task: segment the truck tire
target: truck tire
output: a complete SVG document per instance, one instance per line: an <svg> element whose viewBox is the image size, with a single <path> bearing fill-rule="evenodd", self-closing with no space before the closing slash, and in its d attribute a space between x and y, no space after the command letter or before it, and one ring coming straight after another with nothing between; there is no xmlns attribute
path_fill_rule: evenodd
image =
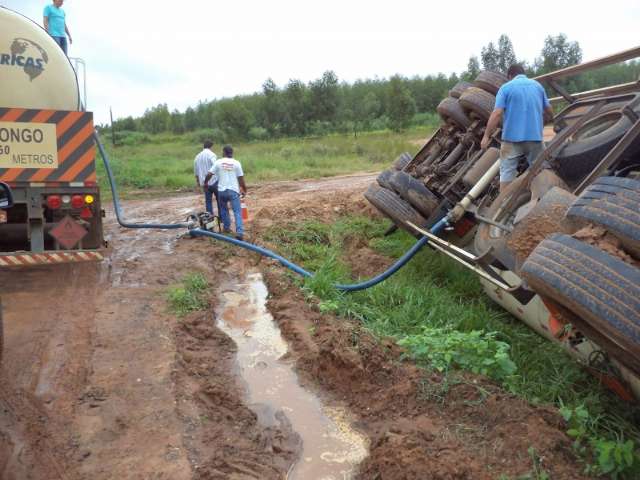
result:
<svg viewBox="0 0 640 480"><path fill-rule="evenodd" d="M404 172L396 172L390 179L389 183L398 194L421 214L428 218L434 210L438 207L439 201L438 197L431 192L421 181Z"/></svg>
<svg viewBox="0 0 640 480"><path fill-rule="evenodd" d="M589 222L603 227L620 240L624 248L637 258L640 258L640 181L616 177L604 177L598 179L583 192L574 203L567 213L568 218Z"/></svg>
<svg viewBox="0 0 640 480"><path fill-rule="evenodd" d="M495 103L495 96L477 87L470 87L462 94L459 100L461 106L465 112L474 114L485 121L487 121L493 110Z"/></svg>
<svg viewBox="0 0 640 480"><path fill-rule="evenodd" d="M381 186L388 189L392 189L392 188L389 182L390 178L394 172L393 170L389 169L380 173L377 178L377 183Z"/></svg>
<svg viewBox="0 0 640 480"><path fill-rule="evenodd" d="M449 96L458 99L466 89L474 85L470 82L462 81L456 84L449 92Z"/></svg>
<svg viewBox="0 0 640 480"><path fill-rule="evenodd" d="M607 337L636 358L640 357L640 270L612 256L597 248L563 234L554 234L539 244L523 265L522 276L537 293L558 303L572 312L601 334Z"/></svg>
<svg viewBox="0 0 640 480"><path fill-rule="evenodd" d="M446 123L453 124L463 130L466 130L469 126L471 122L460 105L458 99L451 97L447 97L441 101L437 108L437 111L441 118Z"/></svg>
<svg viewBox="0 0 640 480"><path fill-rule="evenodd" d="M392 168L399 171L403 170L411 161L414 158L408 152L404 152L396 159L392 165Z"/></svg>
<svg viewBox="0 0 640 480"><path fill-rule="evenodd" d="M633 123L626 115L622 113L621 108L626 102L617 102L605 106L596 117L585 123L573 136L570 141L558 153L555 159L555 166L560 176L569 183L577 182L592 171L595 167L631 127ZM627 156L632 156L640 152L640 141L636 141L628 148ZM634 108L635 113L640 114L640 104ZM624 157L621 164L624 164Z"/></svg>
<svg viewBox="0 0 640 480"><path fill-rule="evenodd" d="M397 194L385 188L383 188L375 184L371 184L364 195L367 200L386 216L390 218L395 224L412 234L417 233L405 223L408 221L420 226L425 226L426 220L421 215L406 202L400 198Z"/></svg>
<svg viewBox="0 0 640 480"><path fill-rule="evenodd" d="M406 177L397 175L398 172L394 172L390 175L388 183L389 183L389 189L400 195L402 191L406 188Z"/></svg>
<svg viewBox="0 0 640 480"><path fill-rule="evenodd" d="M508 81L508 77L502 73L490 71L481 71L478 75L473 83L474 86L494 95L495 96L502 85Z"/></svg>

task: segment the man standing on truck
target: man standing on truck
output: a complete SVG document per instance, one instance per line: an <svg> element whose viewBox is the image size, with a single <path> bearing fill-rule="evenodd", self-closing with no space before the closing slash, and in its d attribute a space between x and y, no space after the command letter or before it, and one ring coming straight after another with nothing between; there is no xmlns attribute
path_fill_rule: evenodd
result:
<svg viewBox="0 0 640 480"><path fill-rule="evenodd" d="M219 203L220 214L225 234L230 232L231 221L228 210L228 203L231 202L232 208L234 214L236 229L236 239L243 240L244 233L240 198L246 196L246 187L241 164L233 158L233 148L229 145L223 146L223 158L216 161L205 179L206 183L214 174L218 179Z"/></svg>
<svg viewBox="0 0 640 480"><path fill-rule="evenodd" d="M62 7L64 0L53 0L52 4L48 5L44 8L43 19L44 28L54 40L62 49L66 55L68 50L67 41L67 35L70 43L72 43L72 38L66 24L66 15Z"/></svg>
<svg viewBox="0 0 640 480"><path fill-rule="evenodd" d="M519 158L526 157L529 167L543 149L543 126L546 121L550 121L553 117L553 112L545 91L541 84L534 80L527 78L522 65L514 64L509 67L507 74L509 81L501 86L496 96L495 107L488 121L481 143L481 148L485 149L490 145L491 136L502 120L503 125L501 134L502 138L500 152L500 190L503 191L506 186L516 178Z"/></svg>
<svg viewBox="0 0 640 480"><path fill-rule="evenodd" d="M194 171L197 188L204 192L205 200L205 205L206 211L213 215L212 196L215 196L217 206L218 200L217 177L215 175L208 179L207 175L217 158L215 154L211 149L213 145L212 140L206 140L203 145L203 150L194 158Z"/></svg>

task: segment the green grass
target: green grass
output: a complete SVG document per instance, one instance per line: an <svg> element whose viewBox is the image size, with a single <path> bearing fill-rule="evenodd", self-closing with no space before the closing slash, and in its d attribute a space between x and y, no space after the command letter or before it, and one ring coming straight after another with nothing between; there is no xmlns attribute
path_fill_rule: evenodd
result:
<svg viewBox="0 0 640 480"><path fill-rule="evenodd" d="M388 131L360 133L356 138L351 134L337 134L316 138L299 138L239 144L234 144L235 156L242 163L247 182L252 183L264 181L327 177L361 171L377 171L387 167L401 152L408 151L414 153L420 148L415 142L425 139L433 131L433 127L419 127L400 134ZM108 141L108 135L102 139L106 146L119 190L125 197L141 190L150 192L184 191L194 189L193 159L201 149L201 142L192 135L187 134L180 136L163 134L154 136L144 136L146 140L142 143L112 147ZM105 172L102 163L98 158L98 175L105 197L109 197ZM221 144L214 144L214 151L220 156Z"/></svg>
<svg viewBox="0 0 640 480"><path fill-rule="evenodd" d="M353 281L348 264L342 257L343 245L349 237L364 237L371 248L390 257L397 258L413 244L414 239L404 233L381 237L389 223L360 217L343 217L331 225L312 221L273 227L266 238L279 246L277 250L317 275L301 284L308 294L319 299L321 311L330 312L359 321L376 336L390 336L405 346L410 357L423 367L447 372L461 368L482 372L502 383L503 387L535 404L553 404L568 411L579 410L587 413L588 421L581 423L581 437L576 445L576 450L590 446L596 465L591 467L592 473L602 472L607 468L599 464L599 449L613 448L607 441L613 442L624 453L624 441L632 440L637 448L640 443L640 411L625 404L603 387L558 346L544 339L496 305L492 304L473 275L448 258L425 249L397 274L376 287L352 294L343 294L333 288L332 283ZM634 470L640 458L636 452Z"/></svg>
<svg viewBox="0 0 640 480"><path fill-rule="evenodd" d="M180 285L174 285L168 288L167 295L167 300L171 311L180 317L194 311L204 310L208 307L207 292L209 286L207 281L202 273L191 273L184 276Z"/></svg>

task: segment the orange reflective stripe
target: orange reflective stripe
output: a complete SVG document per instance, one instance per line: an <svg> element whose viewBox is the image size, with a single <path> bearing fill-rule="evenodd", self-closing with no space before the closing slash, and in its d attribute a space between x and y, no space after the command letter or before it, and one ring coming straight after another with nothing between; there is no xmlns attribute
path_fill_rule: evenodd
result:
<svg viewBox="0 0 640 480"><path fill-rule="evenodd" d="M61 121L57 123L57 137L59 138L77 121L85 114L82 112L71 112L64 117Z"/></svg>
<svg viewBox="0 0 640 480"><path fill-rule="evenodd" d="M15 108L17 109L12 109L7 112L1 119L0 117L0 121L5 121L9 122L14 121L20 117L26 110L27 109L21 109Z"/></svg>
<svg viewBox="0 0 640 480"><path fill-rule="evenodd" d="M76 176L94 160L95 154L94 148L92 147L83 155L76 161L72 168L65 173L59 180L64 181L71 181L75 180Z"/></svg>
<svg viewBox="0 0 640 480"><path fill-rule="evenodd" d="M88 122L82 129L76 133L76 135L65 144L58 152L59 162L60 163L64 162L83 142L93 134L93 126L91 122Z"/></svg>
<svg viewBox="0 0 640 480"><path fill-rule="evenodd" d="M2 181L9 182L14 180L25 170L23 169L10 169L9 171L0 177L1 182Z"/></svg>
<svg viewBox="0 0 640 480"><path fill-rule="evenodd" d="M9 122L14 121L22 115L27 109L19 109L15 108L8 111L0 120ZM16 179L24 169L12 169L0 177L0 180L5 181L11 181Z"/></svg>
<svg viewBox="0 0 640 480"><path fill-rule="evenodd" d="M29 122L40 123L44 123L51 118L55 112L56 111L50 110L43 110L37 113L31 121Z"/></svg>

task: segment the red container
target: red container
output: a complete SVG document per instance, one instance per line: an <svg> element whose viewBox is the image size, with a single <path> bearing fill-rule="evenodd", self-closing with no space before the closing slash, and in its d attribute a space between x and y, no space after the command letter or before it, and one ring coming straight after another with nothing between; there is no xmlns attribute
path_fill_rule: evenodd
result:
<svg viewBox="0 0 640 480"><path fill-rule="evenodd" d="M249 217L248 213L248 209L245 201L243 200L241 200L241 209L242 217L243 221L248 221Z"/></svg>

